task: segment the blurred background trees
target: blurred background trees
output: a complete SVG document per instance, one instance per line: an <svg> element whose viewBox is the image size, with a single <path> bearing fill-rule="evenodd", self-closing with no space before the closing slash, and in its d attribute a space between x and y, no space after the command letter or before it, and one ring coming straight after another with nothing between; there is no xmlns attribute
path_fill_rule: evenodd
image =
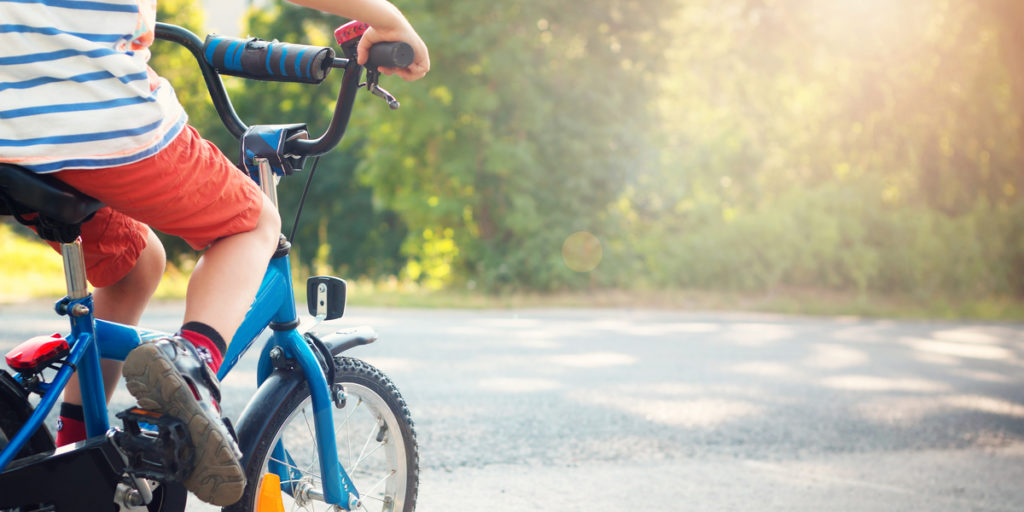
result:
<svg viewBox="0 0 1024 512"><path fill-rule="evenodd" d="M329 266L350 277L395 275L431 286L475 286L485 290L529 290L701 288L752 291L799 288L954 297L1024 296L1024 122L1024 6L1014 0L955 1L951 0L609 0L495 3L396 1L430 45L433 69L426 79L408 84L393 78L382 83L403 101L396 113L362 94L343 149L323 158L294 243L303 266ZM234 103L247 122L309 122L314 133L323 129L338 85L330 80L320 87L229 81ZM248 32L261 38L327 45L334 27L344 21L278 1L248 15ZM173 80L196 126L232 156L239 150L219 126L193 68L166 45L153 66ZM160 0L167 20L199 30L201 12L193 0ZM288 233L303 180L294 177L282 184L282 216ZM566 261L581 250L602 260L592 271ZM593 233L600 246L570 247L580 231Z"/></svg>

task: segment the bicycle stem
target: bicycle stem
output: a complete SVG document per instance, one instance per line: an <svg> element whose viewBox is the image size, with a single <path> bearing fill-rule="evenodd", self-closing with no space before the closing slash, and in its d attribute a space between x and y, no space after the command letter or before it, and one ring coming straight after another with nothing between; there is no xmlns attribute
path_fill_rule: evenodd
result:
<svg viewBox="0 0 1024 512"><path fill-rule="evenodd" d="M270 163L268 159L264 158L257 158L256 161L259 171L259 185L263 193L268 197L275 208L278 208L278 198L276 189L277 185L277 180Z"/></svg>

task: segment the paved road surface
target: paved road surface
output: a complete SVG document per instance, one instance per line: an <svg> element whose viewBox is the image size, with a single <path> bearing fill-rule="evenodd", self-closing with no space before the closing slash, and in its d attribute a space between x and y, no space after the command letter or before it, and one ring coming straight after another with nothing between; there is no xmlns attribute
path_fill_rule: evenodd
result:
<svg viewBox="0 0 1024 512"><path fill-rule="evenodd" d="M515 511L848 510L1011 511L1024 509L1024 325L811 318L748 314L594 310L440 311L353 308L340 325L370 324L381 333L381 342L353 351L390 374L405 396L417 422L423 468L419 511ZM19 306L1 306L0 349L38 332L62 328L63 323ZM237 414L251 390L252 360L246 360L226 382L228 414ZM177 307L164 304L146 315L147 326L169 329L176 327ZM114 399L126 405L130 397L122 389Z"/></svg>

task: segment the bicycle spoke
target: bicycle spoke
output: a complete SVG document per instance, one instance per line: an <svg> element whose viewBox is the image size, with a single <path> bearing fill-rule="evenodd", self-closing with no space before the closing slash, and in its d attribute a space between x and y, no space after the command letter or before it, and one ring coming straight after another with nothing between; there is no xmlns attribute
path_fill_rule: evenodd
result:
<svg viewBox="0 0 1024 512"><path fill-rule="evenodd" d="M310 463L309 467L306 471L313 473L314 469L317 465L316 463L319 452L315 430L310 423L307 413L307 410L303 407L302 412L309 435L309 437L312 441L313 449L312 455L310 458Z"/></svg>
<svg viewBox="0 0 1024 512"><path fill-rule="evenodd" d="M382 446L384 446L384 443L378 443L371 451L367 453L358 460L353 467L353 473L357 469L361 462L368 458Z"/></svg>
<svg viewBox="0 0 1024 512"><path fill-rule="evenodd" d="M367 497L373 499L381 499L371 495L378 487L396 474L396 470L392 470L389 474L382 478L369 489L361 492L362 497Z"/></svg>
<svg viewBox="0 0 1024 512"><path fill-rule="evenodd" d="M362 399L360 397L354 407L350 411L342 422L336 426L339 427L347 425L350 418L354 415L356 411L362 403Z"/></svg>
<svg viewBox="0 0 1024 512"><path fill-rule="evenodd" d="M348 406L338 409L332 407L333 427L336 445L327 448L317 436L319 415L310 404L309 395L294 408L274 437L290 448L285 453L266 453L263 459L267 464L265 472L272 467L281 474L282 498L285 504L283 512L331 512L332 506L308 494L312 492L322 493L326 478L319 464L320 449L331 449L337 452L338 460L359 491L362 500L361 507L353 507L353 512L379 512L394 508L394 512L405 512L414 501L408 501L406 482L408 473L399 453L394 453L402 447L393 443L394 438L403 441L401 431L392 429L393 410L376 393L375 389L367 389L359 383L350 383ZM397 509L399 503L405 503L402 510Z"/></svg>
<svg viewBox="0 0 1024 512"><path fill-rule="evenodd" d="M357 411L362 403L361 397L358 397L356 404L348 414L342 424L345 428L346 436L347 452L349 456L349 466L352 466L352 460L353 452L351 444L351 428L349 424L349 420Z"/></svg>
<svg viewBox="0 0 1024 512"><path fill-rule="evenodd" d="M348 465L351 466L353 452L351 442L351 427L348 421L355 412L357 407L354 407L352 411L350 411L345 420L344 424L346 436L345 435L348 458Z"/></svg>
<svg viewBox="0 0 1024 512"><path fill-rule="evenodd" d="M361 462L365 459L364 454L371 441L375 436L375 434L380 428L379 424L375 424L371 430L355 462L351 467L355 470Z"/></svg>
<svg viewBox="0 0 1024 512"><path fill-rule="evenodd" d="M271 461L276 462L288 468L293 469L303 474L319 480L322 480L321 476L299 467L278 459L271 457L267 460Z"/></svg>

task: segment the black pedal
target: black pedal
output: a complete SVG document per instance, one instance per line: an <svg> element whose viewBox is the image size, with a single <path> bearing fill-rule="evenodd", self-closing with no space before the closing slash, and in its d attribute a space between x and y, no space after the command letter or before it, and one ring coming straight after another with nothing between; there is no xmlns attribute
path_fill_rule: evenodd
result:
<svg viewBox="0 0 1024 512"><path fill-rule="evenodd" d="M185 423L178 418L138 408L133 408L121 412L116 415L124 423L124 431L115 433L115 442L127 459L126 472L134 476L166 482L171 481L183 481L194 469L194 452L191 438ZM148 424L157 429L143 428L141 424Z"/></svg>

